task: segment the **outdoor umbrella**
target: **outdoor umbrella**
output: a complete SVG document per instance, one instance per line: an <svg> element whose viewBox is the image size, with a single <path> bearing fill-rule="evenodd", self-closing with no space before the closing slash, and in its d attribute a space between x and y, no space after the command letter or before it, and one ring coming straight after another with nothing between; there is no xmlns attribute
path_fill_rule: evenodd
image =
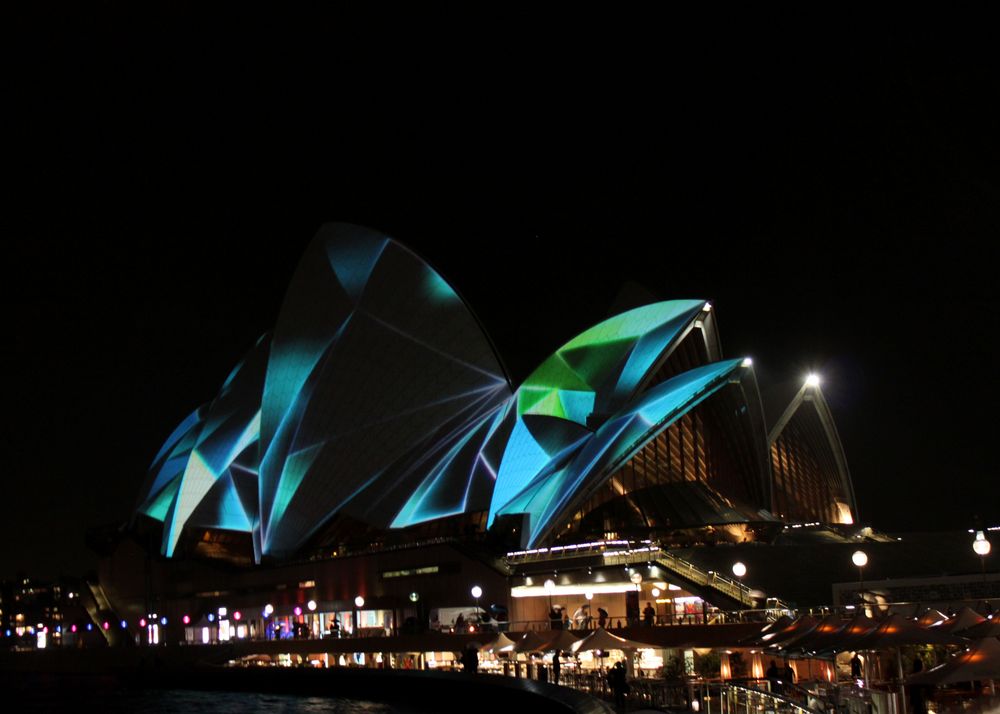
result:
<svg viewBox="0 0 1000 714"><path fill-rule="evenodd" d="M741 644L752 645L758 645L766 643L762 638L767 635L781 631L790 625L793 621L788 615L783 615L775 621L767 624L757 633L741 641Z"/></svg>
<svg viewBox="0 0 1000 714"><path fill-rule="evenodd" d="M761 637L762 643L771 646L776 646L802 634L812 631L818 623L816 619L808 615L805 615L798 618L785 628L779 631L770 633Z"/></svg>
<svg viewBox="0 0 1000 714"><path fill-rule="evenodd" d="M640 642L619 637L608 632L601 627L591 634L576 643L571 647L574 652L593 650L631 650L643 648L654 647L655 645Z"/></svg>
<svg viewBox="0 0 1000 714"><path fill-rule="evenodd" d="M816 651L824 648L836 640L836 637L850 624L838 615L830 615L820 620L812 630L802 633L790 639L783 641L778 647L785 651Z"/></svg>
<svg viewBox="0 0 1000 714"><path fill-rule="evenodd" d="M561 651L569 651L574 649L575 644L581 640L569 630L558 630L556 635L545 640L543 645L539 649L546 651L554 650Z"/></svg>
<svg viewBox="0 0 1000 714"><path fill-rule="evenodd" d="M493 641L481 647L481 651L493 653L504 652L509 652L514 650L516 643L507 637L504 633L500 633Z"/></svg>
<svg viewBox="0 0 1000 714"><path fill-rule="evenodd" d="M897 614L893 614L884 620L873 630L867 635L859 640L854 649L876 649L921 644L963 644L963 639L937 628L925 628L921 627L911 620Z"/></svg>
<svg viewBox="0 0 1000 714"><path fill-rule="evenodd" d="M515 644L513 651L517 653L526 653L543 649L546 643L545 639L533 631L529 631L524 634Z"/></svg>
<svg viewBox="0 0 1000 714"><path fill-rule="evenodd" d="M873 649L896 648L896 659L899 679L904 677L902 662L901 646L923 644L959 644L964 641L960 638L936 627L922 628L913 621L894 613L884 620L873 630L859 641L856 649ZM906 695L905 690L902 694L903 711L906 711Z"/></svg>
<svg viewBox="0 0 1000 714"><path fill-rule="evenodd" d="M912 675L906 679L906 684L923 685L937 685L1000 678L1000 642L995 638L985 638L972 644L968 650L954 655L945 663L929 670Z"/></svg>
<svg viewBox="0 0 1000 714"><path fill-rule="evenodd" d="M858 645L863 639L877 627L878 623L874 620L862 614L854 616L840 632L835 637L831 637L830 641L826 642L822 651L827 652L835 652L848 651L860 649Z"/></svg>
<svg viewBox="0 0 1000 714"><path fill-rule="evenodd" d="M916 620L916 623L922 627L928 627L936 625L947 620L948 619L946 615L938 610L934 609L929 609Z"/></svg>
<svg viewBox="0 0 1000 714"><path fill-rule="evenodd" d="M1000 623L996 619L992 620L985 620L976 625L954 633L960 636L972 640L976 640L989 637L1000 637Z"/></svg>
<svg viewBox="0 0 1000 714"><path fill-rule="evenodd" d="M968 606L964 606L955 616L935 626L946 632L958 632L983 622L986 618L980 615Z"/></svg>

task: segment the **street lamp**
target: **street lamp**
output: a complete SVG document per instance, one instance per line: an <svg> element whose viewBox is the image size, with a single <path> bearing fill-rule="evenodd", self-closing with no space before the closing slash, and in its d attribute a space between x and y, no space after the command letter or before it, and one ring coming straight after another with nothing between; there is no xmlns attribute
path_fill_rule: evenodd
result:
<svg viewBox="0 0 1000 714"><path fill-rule="evenodd" d="M985 536L984 531L978 530L973 543L973 549L976 554L980 556L982 574L984 585L986 581L985 568L985 558L991 551L991 543Z"/></svg>
<svg viewBox="0 0 1000 714"><path fill-rule="evenodd" d="M742 591L743 587L743 582L742 578L746 575L747 571L746 565L740 561L738 561L732 564L732 573L736 576L740 590ZM741 607L743 604L743 597L741 593L740 597Z"/></svg>
<svg viewBox="0 0 1000 714"><path fill-rule="evenodd" d="M365 600L360 594L354 598L355 609L353 613L353 625L354 629L353 636L360 636L360 609L365 605Z"/></svg>
<svg viewBox="0 0 1000 714"><path fill-rule="evenodd" d="M475 600L476 610L476 616L479 620L479 600L482 595L482 589L479 585L474 585L471 590L471 594Z"/></svg>
<svg viewBox="0 0 1000 714"><path fill-rule="evenodd" d="M865 601L863 591L863 569L868 561L868 556L863 550L857 550L852 555L852 561L854 565L858 567L859 573L859 597L861 598L862 606L864 606Z"/></svg>

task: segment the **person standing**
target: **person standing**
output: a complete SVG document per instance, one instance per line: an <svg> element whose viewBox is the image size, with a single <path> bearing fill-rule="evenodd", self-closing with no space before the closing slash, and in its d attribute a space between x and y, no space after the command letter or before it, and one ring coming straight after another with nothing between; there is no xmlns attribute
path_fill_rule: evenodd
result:
<svg viewBox="0 0 1000 714"><path fill-rule="evenodd" d="M474 674L477 672L479 660L478 653L474 647L470 645L465 650L461 658L461 662L465 673L470 674Z"/></svg>
<svg viewBox="0 0 1000 714"><path fill-rule="evenodd" d="M850 661L851 671L851 678L854 680L858 680L862 679L862 662L857 652L856 651Z"/></svg>
<svg viewBox="0 0 1000 714"><path fill-rule="evenodd" d="M602 607L598 607L598 624L601 629L605 628L608 621L609 613Z"/></svg>
<svg viewBox="0 0 1000 714"><path fill-rule="evenodd" d="M557 685L559 684L561 667L560 660L560 653L557 649L553 656L552 665L552 682Z"/></svg>
<svg viewBox="0 0 1000 714"><path fill-rule="evenodd" d="M773 693L781 693L780 676L780 671L775 661L772 658L770 665L765 674L770 686L770 691Z"/></svg>
<svg viewBox="0 0 1000 714"><path fill-rule="evenodd" d="M608 673L607 678L608 685L614 696L616 707L623 711L625 705L625 701L628 690L628 686L625 669L622 662L618 660Z"/></svg>
<svg viewBox="0 0 1000 714"><path fill-rule="evenodd" d="M644 625L649 627L653 626L655 619L655 610L653 607L651 602L647 602L647 604L643 611L643 619Z"/></svg>
<svg viewBox="0 0 1000 714"><path fill-rule="evenodd" d="M791 691L791 687L795 682L795 673L788 660L786 658L781 676L783 688L787 691Z"/></svg>
<svg viewBox="0 0 1000 714"><path fill-rule="evenodd" d="M909 695L913 714L927 714L927 709L925 691L924 685L911 685L909 688ZM918 653L913 662L913 675L922 672L924 668L923 662Z"/></svg>

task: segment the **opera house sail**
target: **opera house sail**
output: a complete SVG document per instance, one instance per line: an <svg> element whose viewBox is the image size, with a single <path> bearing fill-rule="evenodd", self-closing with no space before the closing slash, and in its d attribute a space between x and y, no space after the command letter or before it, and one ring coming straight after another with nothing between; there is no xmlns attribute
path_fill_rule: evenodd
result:
<svg viewBox="0 0 1000 714"><path fill-rule="evenodd" d="M332 223L320 229L300 261L272 332L260 339L211 400L181 421L152 462L133 520L160 525L159 550L166 557L243 554L245 562L278 561L332 550L353 538L386 543L422 535L457 534L527 547L598 538L672 538L707 530L734 541L758 538L791 519L842 523L857 519L850 479L830 413L816 385L802 389L772 426L767 423L751 359L722 357L711 304L695 298L642 305L602 321L566 342L515 388L481 323L448 282L410 249L375 230Z"/></svg>

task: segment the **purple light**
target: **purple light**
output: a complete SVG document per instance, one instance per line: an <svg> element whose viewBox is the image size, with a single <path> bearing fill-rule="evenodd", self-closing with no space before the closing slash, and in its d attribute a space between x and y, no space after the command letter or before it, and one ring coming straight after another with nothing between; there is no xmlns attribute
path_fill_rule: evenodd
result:
<svg viewBox="0 0 1000 714"><path fill-rule="evenodd" d="M297 617L302 615L302 608L298 606L297 605L294 609L294 613Z"/></svg>

